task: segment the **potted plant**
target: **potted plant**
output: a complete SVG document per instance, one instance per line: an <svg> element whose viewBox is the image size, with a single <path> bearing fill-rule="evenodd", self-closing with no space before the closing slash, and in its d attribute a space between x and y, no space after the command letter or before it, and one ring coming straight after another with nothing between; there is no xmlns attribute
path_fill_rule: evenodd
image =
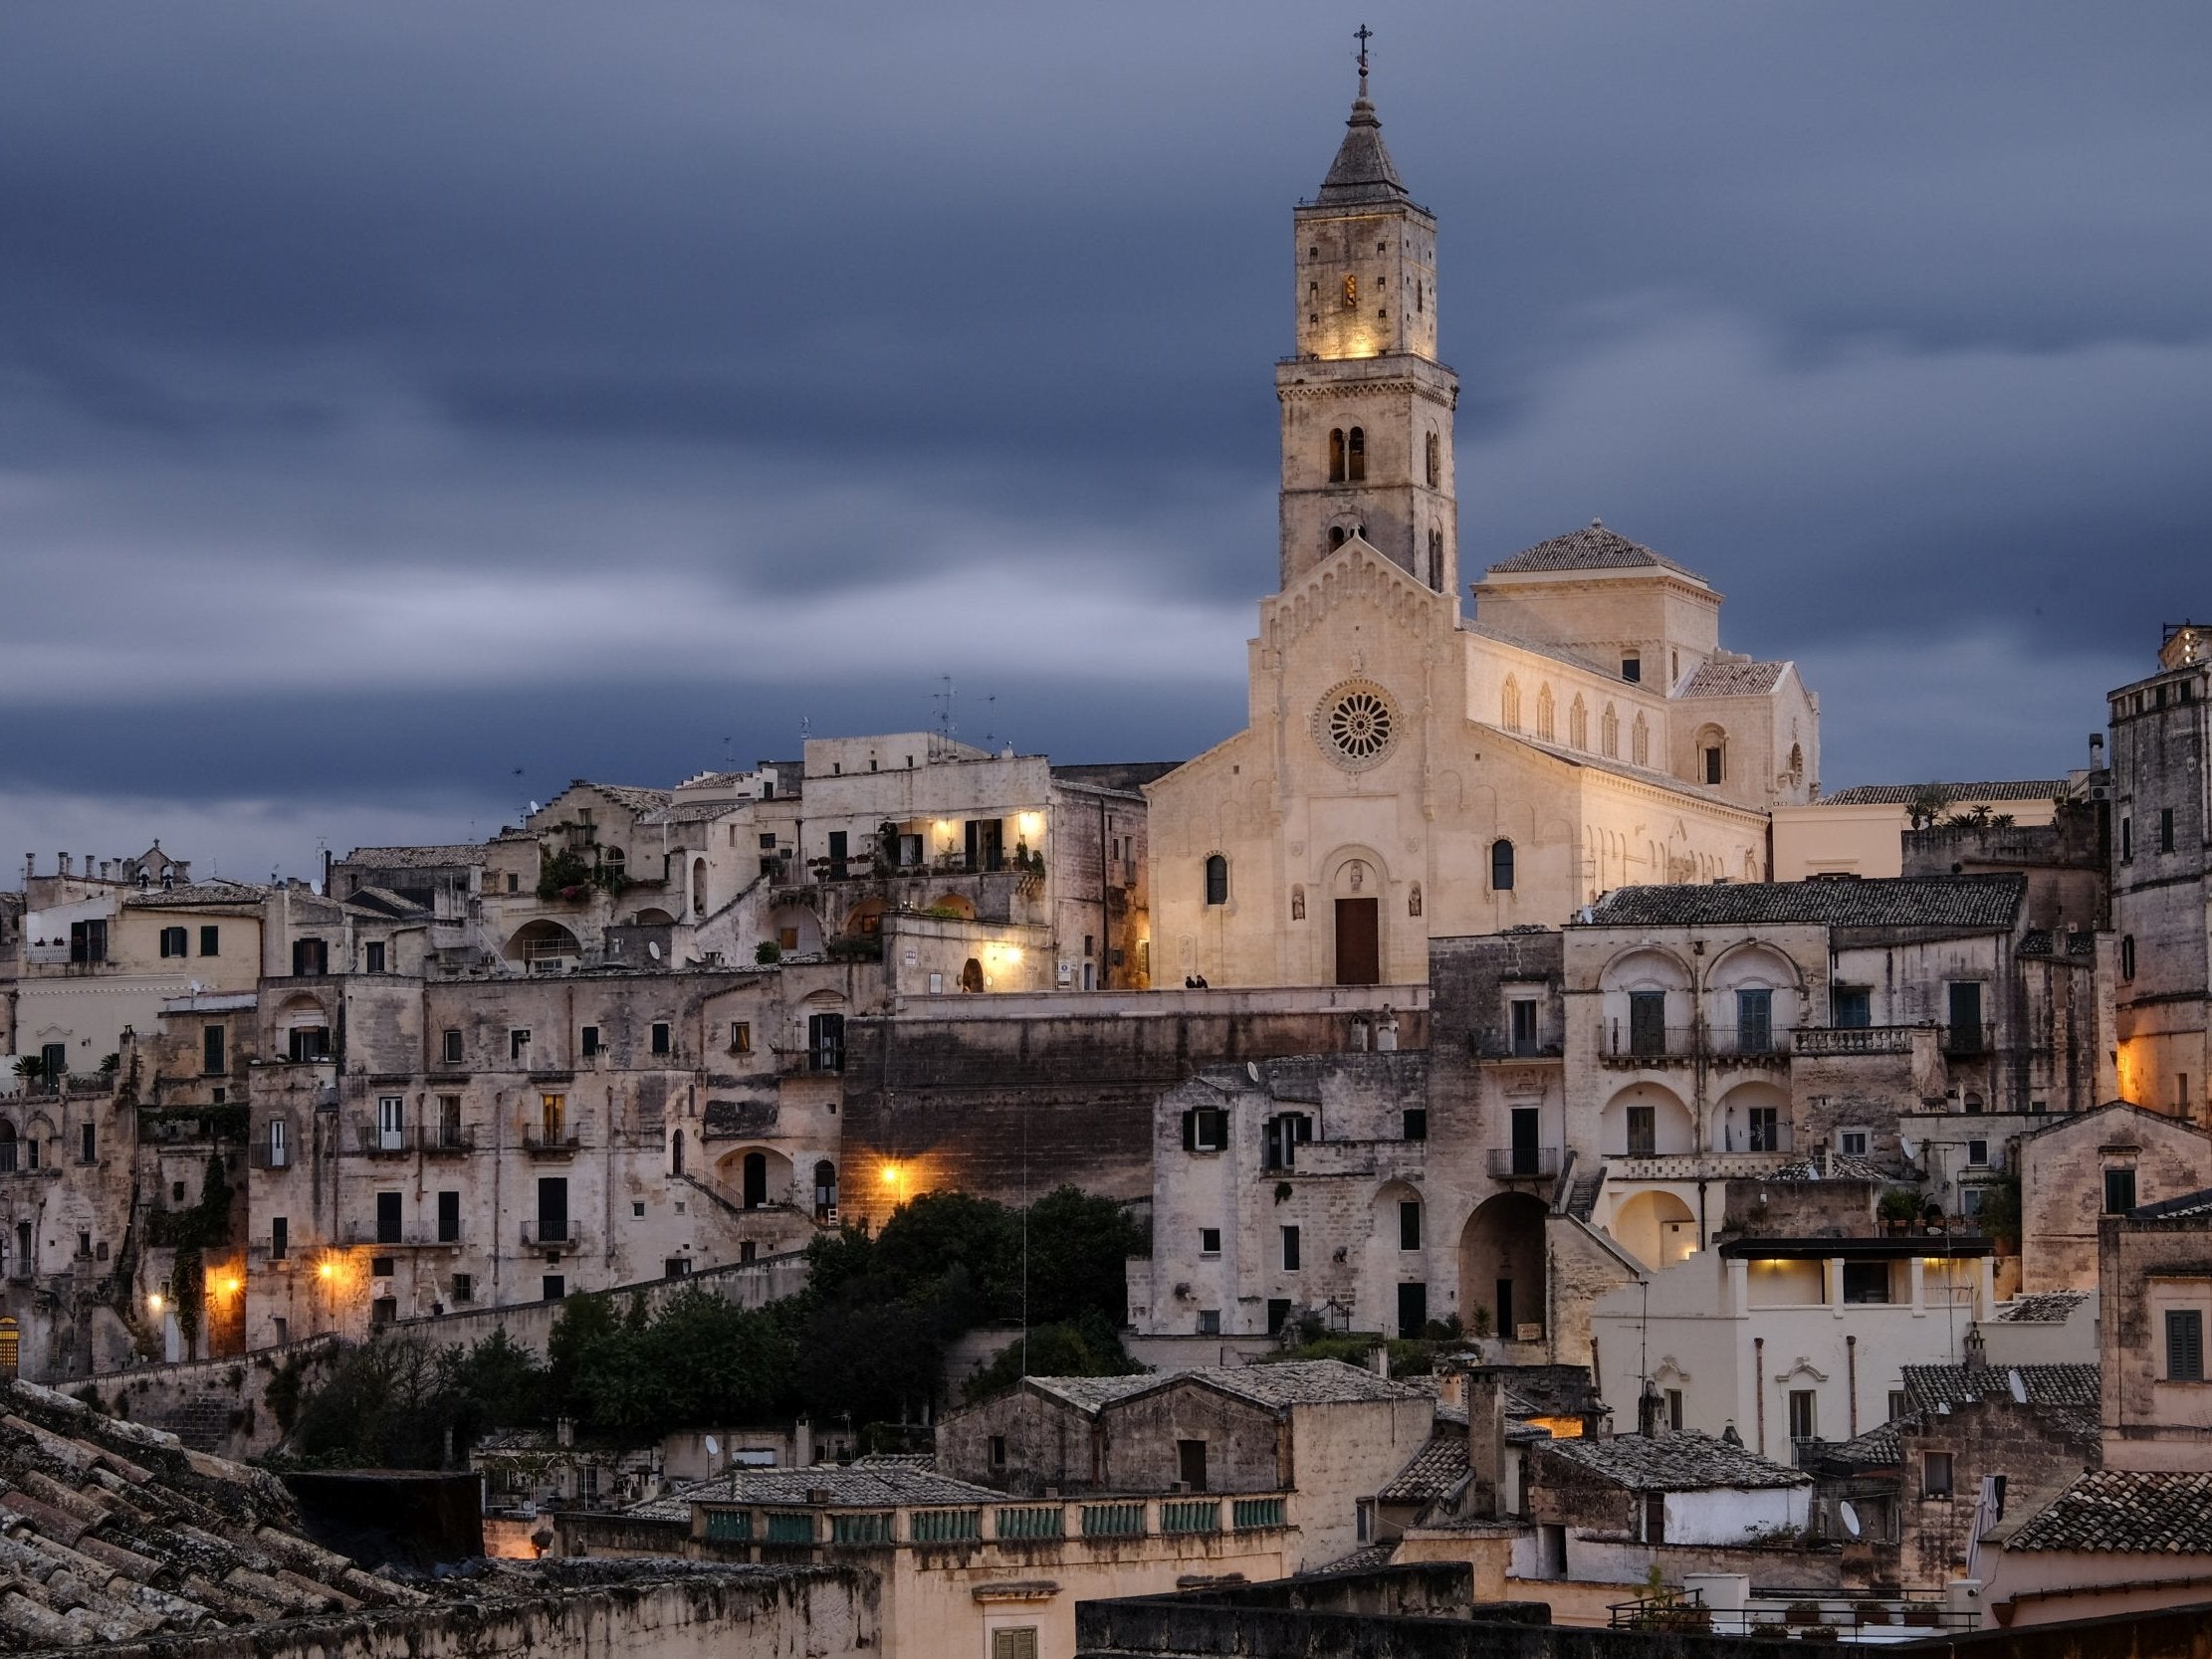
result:
<svg viewBox="0 0 2212 1659"><path fill-rule="evenodd" d="M1916 1193L1906 1188L1890 1188L1883 1192L1879 1202L1878 1211L1886 1231L1893 1235L1902 1235L1919 1216L1919 1200Z"/></svg>

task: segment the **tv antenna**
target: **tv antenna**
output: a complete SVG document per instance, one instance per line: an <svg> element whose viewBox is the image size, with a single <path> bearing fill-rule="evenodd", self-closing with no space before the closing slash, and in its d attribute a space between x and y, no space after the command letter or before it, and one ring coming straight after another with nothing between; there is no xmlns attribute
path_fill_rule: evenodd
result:
<svg viewBox="0 0 2212 1659"><path fill-rule="evenodd" d="M932 694L932 700L937 706L937 731L940 738L949 744L953 740L956 728L954 722L955 684L951 675L940 676L941 691Z"/></svg>

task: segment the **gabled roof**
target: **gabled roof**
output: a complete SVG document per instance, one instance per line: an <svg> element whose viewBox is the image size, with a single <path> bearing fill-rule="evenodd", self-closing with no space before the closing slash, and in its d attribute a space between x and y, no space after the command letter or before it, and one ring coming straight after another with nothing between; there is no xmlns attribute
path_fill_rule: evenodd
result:
<svg viewBox="0 0 2212 1659"><path fill-rule="evenodd" d="M473 844L458 844L356 848L336 863L344 865L384 869L412 869L480 865L484 858L484 846Z"/></svg>
<svg viewBox="0 0 2212 1659"><path fill-rule="evenodd" d="M1489 573L1557 572L1640 567L1668 570L1701 581L1694 573L1652 549L1631 540L1594 519L1589 525L1535 544L1505 560L1488 566Z"/></svg>
<svg viewBox="0 0 2212 1659"><path fill-rule="evenodd" d="M2123 1101L2109 1101L2083 1112L2059 1114L2041 1126L2022 1135L2021 1141L2034 1140L2068 1131L2080 1132L2084 1126L2119 1116L2132 1116L2156 1125L2163 1131L2180 1131L2206 1139L2212 1139L2212 1133L2182 1119ZM2177 1213L2168 1206L2189 1204L2193 1195L2183 1195L2155 1205L2140 1206L2135 1213Z"/></svg>
<svg viewBox="0 0 2212 1659"><path fill-rule="evenodd" d="M1425 1397L1421 1389L1340 1360L1263 1362L1245 1366L1195 1367L1172 1371L1112 1377L1028 1377L1025 1384L1093 1416L1107 1404L1153 1390L1188 1383L1205 1386L1277 1412L1302 1404L1330 1404Z"/></svg>
<svg viewBox="0 0 2212 1659"><path fill-rule="evenodd" d="M1996 1311L1993 1323L2022 1324L2065 1324L2076 1309L2089 1300L2089 1292L2047 1292L2019 1296Z"/></svg>
<svg viewBox="0 0 2212 1659"><path fill-rule="evenodd" d="M1741 1490L1811 1485L1810 1477L1725 1440L1694 1431L1678 1430L1652 1437L1637 1435L1547 1441L1537 1447L1535 1456L1562 1458L1617 1485L1638 1491Z"/></svg>
<svg viewBox="0 0 2212 1659"><path fill-rule="evenodd" d="M1375 1495L1381 1501L1395 1503L1429 1503L1444 1496L1465 1479L1471 1469L1467 1433L1462 1429L1436 1435Z"/></svg>
<svg viewBox="0 0 2212 1659"><path fill-rule="evenodd" d="M1679 696L1687 698L1765 695L1773 691L1789 667L1786 662L1716 662L1708 660L1698 667L1681 689Z"/></svg>
<svg viewBox="0 0 2212 1659"><path fill-rule="evenodd" d="M2052 801L2065 793L2069 786L2068 779L2032 780L1858 785L1824 795L1818 805L1907 805L1926 790L1940 790L1954 802L2017 800Z"/></svg>
<svg viewBox="0 0 2212 1659"><path fill-rule="evenodd" d="M2109 1470L2085 1473L2015 1531L2004 1547L2009 1551L2031 1552L2050 1551L2177 1555L2212 1554L2212 1472Z"/></svg>
<svg viewBox="0 0 2212 1659"><path fill-rule="evenodd" d="M1939 1405L1954 1406L1981 1399L2010 1399L2010 1375L2020 1374L2031 1406L2072 1407L2097 1412L2101 1399L2100 1367L2095 1361L2010 1366L1995 1364L1973 1367L1958 1364L1906 1365L1900 1369L1905 1393L1914 1410L1927 1413Z"/></svg>
<svg viewBox="0 0 2212 1659"><path fill-rule="evenodd" d="M1592 908L1590 927L1729 926L1753 924L1805 924L1845 928L1944 928L1988 932L2009 930L2027 891L2024 875L2002 875L1879 878L1822 878L1790 883L1739 883L1620 888L1605 896Z"/></svg>
<svg viewBox="0 0 2212 1659"><path fill-rule="evenodd" d="M161 910L218 907L258 908L272 890L265 885L233 882L218 878L209 879L166 889L155 887L128 894L122 902L128 908Z"/></svg>
<svg viewBox="0 0 2212 1659"><path fill-rule="evenodd" d="M383 887L371 885L358 888L340 901L341 909L363 913L387 920L418 919L432 915L429 908Z"/></svg>
<svg viewBox="0 0 2212 1659"><path fill-rule="evenodd" d="M804 1468L733 1469L701 1481L687 1483L622 1512L646 1520L688 1521L694 1503L788 1507L879 1508L910 1506L974 1507L1004 1500L1003 1493L909 1466L859 1462L849 1466L820 1465Z"/></svg>

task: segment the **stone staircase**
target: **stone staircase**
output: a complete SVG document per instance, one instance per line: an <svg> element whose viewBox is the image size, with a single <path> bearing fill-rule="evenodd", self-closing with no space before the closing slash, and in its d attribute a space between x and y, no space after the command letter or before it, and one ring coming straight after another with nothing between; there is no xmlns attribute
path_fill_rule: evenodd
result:
<svg viewBox="0 0 2212 1659"><path fill-rule="evenodd" d="M1606 1169L1602 1163L1592 1172L1575 1176L1561 1207L1563 1212L1575 1219L1587 1223L1591 1220L1595 1204L1606 1178Z"/></svg>

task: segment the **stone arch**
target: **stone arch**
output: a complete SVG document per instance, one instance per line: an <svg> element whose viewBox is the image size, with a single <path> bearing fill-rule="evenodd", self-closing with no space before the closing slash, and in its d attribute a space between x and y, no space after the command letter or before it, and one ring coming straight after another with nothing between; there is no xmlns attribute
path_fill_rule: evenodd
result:
<svg viewBox="0 0 2212 1659"><path fill-rule="evenodd" d="M1396 1332L1399 1307L1398 1287L1405 1283L1429 1284L1429 1215L1421 1189L1401 1178L1383 1182L1371 1198L1367 1241L1362 1269L1362 1292L1356 1318L1361 1328ZM1410 1247L1401 1205L1415 1205Z"/></svg>
<svg viewBox="0 0 2212 1659"><path fill-rule="evenodd" d="M1547 682L1540 685L1536 704L1535 734L1539 739L1547 741L1553 740L1555 735L1554 699L1550 686Z"/></svg>
<svg viewBox="0 0 2212 1659"><path fill-rule="evenodd" d="M1330 966L1336 983L1382 983L1390 956L1392 908L1383 902L1390 889L1388 866L1371 847L1352 846L1335 849L1322 863L1322 885L1329 897Z"/></svg>
<svg viewBox="0 0 2212 1659"><path fill-rule="evenodd" d="M695 916L703 916L707 910L708 865L705 859L701 857L693 859L690 869L690 911Z"/></svg>
<svg viewBox="0 0 2212 1659"><path fill-rule="evenodd" d="M1588 711L1582 695L1578 692L1575 696L1569 710L1569 741L1572 747L1586 751L1589 747Z"/></svg>
<svg viewBox="0 0 2212 1659"><path fill-rule="evenodd" d="M649 907L636 913L633 918L633 926L673 926L675 919L668 911L655 907Z"/></svg>
<svg viewBox="0 0 2212 1659"><path fill-rule="evenodd" d="M1546 1243L1546 1207L1542 1200L1523 1192L1493 1194L1472 1212L1460 1233L1458 1311L1472 1329L1484 1325L1508 1341L1517 1340L1520 1327L1535 1326L1540 1332L1547 1320Z"/></svg>
<svg viewBox="0 0 2212 1659"><path fill-rule="evenodd" d="M1693 781L1708 786L1718 786L1728 781L1732 774L1726 729L1716 723L1709 722L1699 727L1693 742Z"/></svg>
<svg viewBox="0 0 2212 1659"><path fill-rule="evenodd" d="M795 1176L789 1156L772 1147L756 1144L734 1147L717 1155L715 1180L726 1196L734 1194L740 1208L757 1209L787 1200Z"/></svg>
<svg viewBox="0 0 2212 1659"><path fill-rule="evenodd" d="M935 897L926 908L933 913L952 916L965 921L975 921L977 912L974 902L966 896L958 893L948 892Z"/></svg>
<svg viewBox="0 0 2212 1659"><path fill-rule="evenodd" d="M508 940L503 953L507 959L532 971L545 971L581 963L582 947L575 934L562 924L548 918L539 918L523 926Z"/></svg>
<svg viewBox="0 0 2212 1659"><path fill-rule="evenodd" d="M1521 691L1516 677L1509 674L1503 683L1500 693L1500 724L1505 729L1518 732L1521 728Z"/></svg>
<svg viewBox="0 0 2212 1659"><path fill-rule="evenodd" d="M960 985L963 992L980 993L986 989L985 973L979 957L970 956L964 962L960 977Z"/></svg>
<svg viewBox="0 0 2212 1659"><path fill-rule="evenodd" d="M811 906L803 903L786 903L774 906L770 916L771 937L781 946L785 954L811 954L819 952L824 945L820 920Z"/></svg>
<svg viewBox="0 0 2212 1659"><path fill-rule="evenodd" d="M813 1213L816 1221L825 1224L836 1220L838 1208L838 1177L835 1163L827 1158L815 1161L812 1171L812 1186Z"/></svg>
<svg viewBox="0 0 2212 1659"><path fill-rule="evenodd" d="M1710 1144L1715 1151L1791 1151L1794 1140L1789 1097L1785 1090L1770 1082L1759 1080L1740 1083L1726 1091L1712 1106Z"/></svg>
<svg viewBox="0 0 2212 1659"><path fill-rule="evenodd" d="M847 913L843 932L849 936L859 938L879 936L888 904L881 896L871 896L855 903Z"/></svg>
<svg viewBox="0 0 2212 1659"><path fill-rule="evenodd" d="M1608 758L1618 758L1620 726L1618 713L1615 705L1609 702L1605 707L1601 719L1601 752Z"/></svg>
<svg viewBox="0 0 2212 1659"><path fill-rule="evenodd" d="M1634 1194L1618 1208L1607 1230L1613 1238L1648 1268L1656 1270L1674 1265L1699 1249L1696 1219L1688 1204L1676 1193L1663 1189L1648 1189Z"/></svg>
<svg viewBox="0 0 2212 1659"><path fill-rule="evenodd" d="M1632 762L1640 766L1648 766L1650 762L1650 727L1646 715L1640 710L1632 729Z"/></svg>
<svg viewBox="0 0 2212 1659"><path fill-rule="evenodd" d="M1600 1114L1600 1145L1603 1156L1664 1156L1690 1153L1696 1149L1695 1121L1679 1095L1663 1084L1645 1080L1625 1086L1610 1098ZM1644 1140L1644 1127L1649 1126L1650 1141Z"/></svg>

